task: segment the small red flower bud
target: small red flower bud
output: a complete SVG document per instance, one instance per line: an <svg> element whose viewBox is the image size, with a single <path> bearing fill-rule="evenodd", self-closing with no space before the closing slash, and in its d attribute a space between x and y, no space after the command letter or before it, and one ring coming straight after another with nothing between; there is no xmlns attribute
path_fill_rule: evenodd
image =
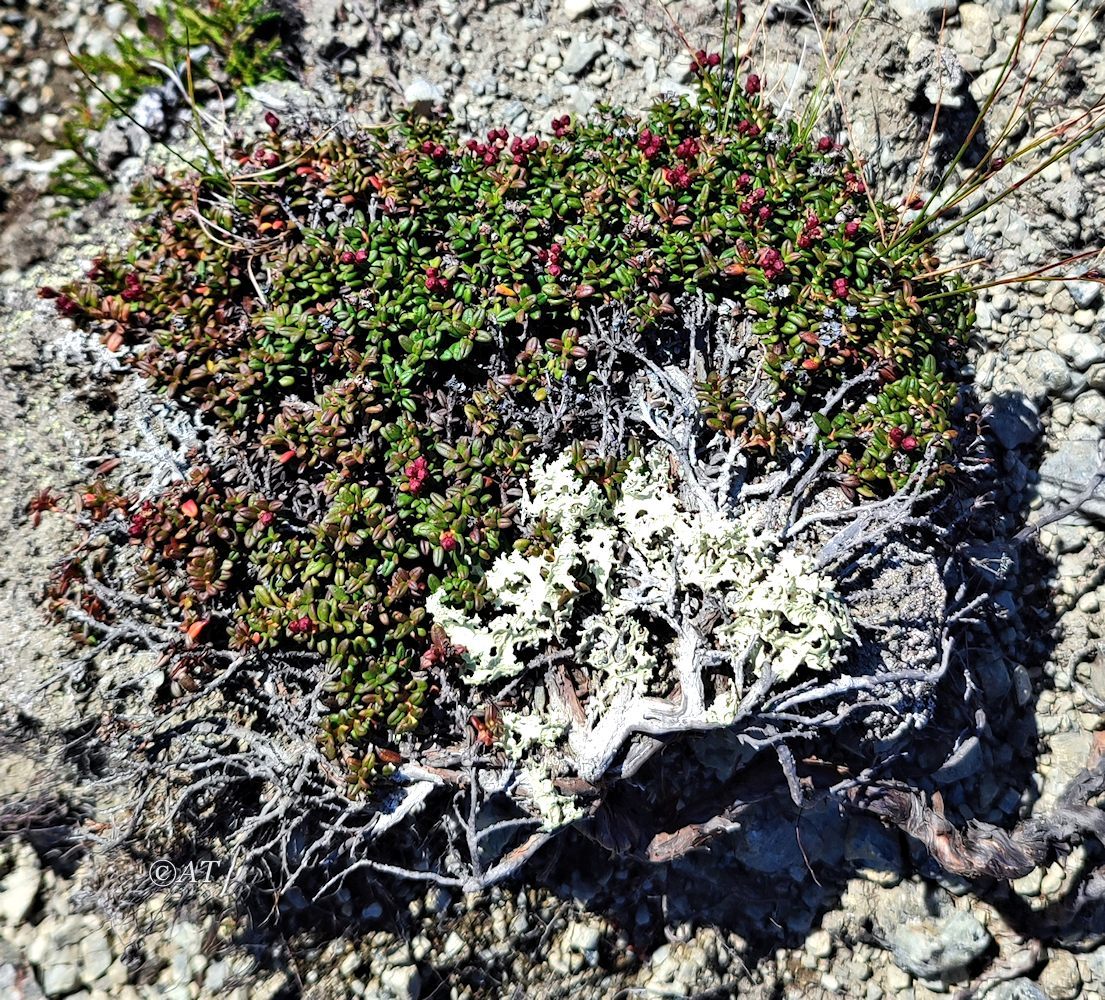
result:
<svg viewBox="0 0 1105 1000"><path fill-rule="evenodd" d="M917 448L919 443L914 435L904 437L901 443L902 449L907 452L911 452Z"/></svg>
<svg viewBox="0 0 1105 1000"><path fill-rule="evenodd" d="M824 136L819 139L817 146L818 151L822 153L827 153L833 149L834 143L830 137Z"/></svg>
<svg viewBox="0 0 1105 1000"><path fill-rule="evenodd" d="M904 429L898 426L890 428L887 435L888 440L892 447L896 449L901 445L905 435Z"/></svg>
<svg viewBox="0 0 1105 1000"><path fill-rule="evenodd" d="M404 473L407 478L407 484L409 491L412 495L419 495L429 475L428 463L424 456L420 456L405 466Z"/></svg>
<svg viewBox="0 0 1105 1000"><path fill-rule="evenodd" d="M851 238L857 234L860 228L860 222L853 220L846 223L844 227L844 232L846 237Z"/></svg>
<svg viewBox="0 0 1105 1000"><path fill-rule="evenodd" d="M364 263L368 258L368 254L367 250L362 248L357 250L354 254L354 259L356 263Z"/></svg>
<svg viewBox="0 0 1105 1000"><path fill-rule="evenodd" d="M259 521L262 526L267 526L271 525L275 518L274 512L266 510L259 515Z"/></svg>
<svg viewBox="0 0 1105 1000"><path fill-rule="evenodd" d="M547 267L547 272L550 276L555 277L559 276L562 273L562 269L560 265L555 263L550 263Z"/></svg>
<svg viewBox="0 0 1105 1000"><path fill-rule="evenodd" d="M761 80L758 75L752 74L747 77L745 85L745 90L747 94L752 95L759 93L761 89Z"/></svg>
<svg viewBox="0 0 1105 1000"><path fill-rule="evenodd" d="M339 260L341 264L346 265L354 263L355 259L355 254L351 251L346 251L340 254Z"/></svg>
<svg viewBox="0 0 1105 1000"><path fill-rule="evenodd" d="M267 126L273 131L277 131L280 126L280 120L275 113L271 111L267 111L264 116L264 120Z"/></svg>
<svg viewBox="0 0 1105 1000"><path fill-rule="evenodd" d="M289 623L288 628L289 633L295 635L317 631L317 626L308 616L303 616Z"/></svg>
<svg viewBox="0 0 1105 1000"><path fill-rule="evenodd" d="M77 302L68 296L63 294L59 294L56 299L55 306L58 312L62 315L68 317L76 314L80 310Z"/></svg>
<svg viewBox="0 0 1105 1000"><path fill-rule="evenodd" d="M447 552L455 550L458 544L456 537L452 531L445 531L439 537L439 543L442 549Z"/></svg>
<svg viewBox="0 0 1105 1000"><path fill-rule="evenodd" d="M832 283L833 294L838 298L843 299L847 297L849 293L849 286L848 281L844 278L837 278Z"/></svg>

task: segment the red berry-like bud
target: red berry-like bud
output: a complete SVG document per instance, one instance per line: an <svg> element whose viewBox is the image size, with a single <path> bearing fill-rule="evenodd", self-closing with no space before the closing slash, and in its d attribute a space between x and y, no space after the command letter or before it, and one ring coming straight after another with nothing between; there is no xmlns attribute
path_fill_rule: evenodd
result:
<svg viewBox="0 0 1105 1000"><path fill-rule="evenodd" d="M273 131L277 131L280 125L280 119L271 111L267 111L264 116L264 120L267 126Z"/></svg>
<svg viewBox="0 0 1105 1000"><path fill-rule="evenodd" d="M456 537L452 531L445 531L439 537L439 543L442 549L447 552L455 550L458 544Z"/></svg>
<svg viewBox="0 0 1105 1000"><path fill-rule="evenodd" d="M355 259L355 254L351 251L345 251L340 254L339 262L344 265L348 265L354 263Z"/></svg>
<svg viewBox="0 0 1105 1000"><path fill-rule="evenodd" d="M901 445L902 449L907 452L911 452L917 448L919 443L914 436L911 435L906 437L902 440Z"/></svg>
<svg viewBox="0 0 1105 1000"><path fill-rule="evenodd" d="M844 232L846 237L851 238L857 234L860 228L860 222L853 220L846 223L844 227Z"/></svg>
<svg viewBox="0 0 1105 1000"><path fill-rule="evenodd" d="M271 525L275 518L274 512L266 510L261 512L259 516L259 521L262 526L267 526Z"/></svg>
<svg viewBox="0 0 1105 1000"><path fill-rule="evenodd" d="M557 277L562 273L562 269L560 265L555 263L550 263L547 268L548 274L553 277Z"/></svg>
<svg viewBox="0 0 1105 1000"><path fill-rule="evenodd" d="M837 278L832 283L833 294L838 298L842 299L847 297L849 293L849 285L847 280L843 278Z"/></svg>
<svg viewBox="0 0 1105 1000"><path fill-rule="evenodd" d="M818 151L822 153L827 153L833 149L834 143L830 137L826 136L820 138L817 144Z"/></svg>
<svg viewBox="0 0 1105 1000"><path fill-rule="evenodd" d="M752 74L747 77L745 85L745 90L747 94L752 95L759 93L761 89L761 80L758 75Z"/></svg>
<svg viewBox="0 0 1105 1000"><path fill-rule="evenodd" d="M905 436L905 432L903 428L895 426L888 431L887 437L892 447L896 448L900 446Z"/></svg>

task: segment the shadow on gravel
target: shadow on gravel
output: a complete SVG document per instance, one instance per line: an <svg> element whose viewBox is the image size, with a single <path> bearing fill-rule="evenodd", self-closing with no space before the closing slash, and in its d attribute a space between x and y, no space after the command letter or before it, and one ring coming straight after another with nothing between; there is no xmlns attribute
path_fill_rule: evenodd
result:
<svg viewBox="0 0 1105 1000"><path fill-rule="evenodd" d="M608 845L620 835L627 852L615 857L579 833L559 839L545 858L542 882L552 891L573 896L620 927L641 954L680 937L692 926L713 925L740 935L750 946L740 958L749 969L779 948L799 946L825 913L838 905L847 880L858 875L885 886L916 873L960 891L968 887L998 907L1013 926L1029 937L1042 936L1042 921L1006 883L984 878L970 881L943 871L920 842L846 806L824 791L866 763L851 758L846 740L798 760L805 805L796 807L775 757L753 763L722 788L741 802L732 817L740 828L709 840L677 861L656 865L634 859L632 844L646 843L656 832L716 816L717 803L689 803L665 773L663 753L633 784L638 788L661 787L671 810L660 818L631 787L621 792L611 811L618 817L590 830ZM1055 643L1054 569L1031 538L1022 543L1014 537L1026 525L1030 472L1039 463L1040 445L1032 443L1033 413L1022 399L1007 396L985 417L988 471L965 502L971 512L947 543L945 586L968 596L991 595L957 651L968 669L947 671L931 722L909 743L909 752L876 767L877 780L919 791L959 830L979 821L1011 832L1036 799L1036 700L1049 682L1043 670Z"/></svg>
<svg viewBox="0 0 1105 1000"><path fill-rule="evenodd" d="M1054 648L1057 618L1052 595L1057 572L1030 538L1022 544L1015 537L1026 525L1031 472L1039 462L1038 421L1023 399L1006 396L983 415L986 469L971 486L958 484L955 510L967 513L944 542L945 588L962 599L988 595L954 654L961 659L936 692L932 719L907 743L908 751L877 762L861 759L843 731L836 746L807 747L796 761L803 806L796 805L778 759L768 754L743 762L734 736L723 733L704 738L695 752L699 761L716 769L710 800L689 800L684 758L675 747L658 753L632 781L621 780L587 828L557 837L521 876L492 893L491 899L518 897L535 885L565 902L564 914L576 906L607 919L615 933L602 942L604 969L629 969L661 945L691 938L695 928L709 926L738 935L748 944L730 969L734 981L778 949L799 947L827 913L839 907L849 880L859 877L872 884L866 899L873 908L834 930L846 943L882 942L875 910L889 894L880 889L917 874L957 892L969 890L996 906L1011 926L1027 938L1057 939L1076 907L1083 938L1105 928L1105 907L1077 892L1043 915L1035 911L1003 881L949 876L921 843L849 806L847 796L827 791L868 767L867 779L920 792L957 830L970 830L977 821L1011 832L1036 800L1036 700L1049 682L1043 668ZM280 936L304 932L317 943L365 929L355 918L286 898L280 906ZM726 802L734 802L731 832L707 838L677 860L659 863L645 859L646 847L659 835L715 818ZM404 884L361 886L352 898L377 902L364 913L368 926L406 926L408 904L417 908L425 886ZM492 996L503 984L502 971L471 961L462 961L443 977L436 968L424 982L424 996L461 983ZM564 923L560 919L511 936L515 946L541 962ZM441 921L443 936L479 917L479 908L468 906L468 913ZM257 897L254 928L272 927L271 901Z"/></svg>

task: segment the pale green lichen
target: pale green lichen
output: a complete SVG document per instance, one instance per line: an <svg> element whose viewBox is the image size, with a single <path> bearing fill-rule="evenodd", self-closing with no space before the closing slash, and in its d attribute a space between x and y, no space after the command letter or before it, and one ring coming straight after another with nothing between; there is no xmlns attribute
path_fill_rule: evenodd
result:
<svg viewBox="0 0 1105 1000"><path fill-rule="evenodd" d="M503 731L502 744L508 756L521 764L521 783L527 790L535 811L542 819L542 829L553 829L568 824L581 817L584 811L571 796L560 793L553 780L565 771L562 755L553 752L568 732L569 720L555 707L543 714L523 713L504 711L502 715Z"/></svg>
<svg viewBox="0 0 1105 1000"><path fill-rule="evenodd" d="M744 520L719 512L687 512L670 488L666 460L662 455L648 463L638 459L626 473L618 501L611 506L596 485L576 477L567 454L551 462L538 461L523 509L528 520L543 517L558 539L549 553L527 556L514 552L500 557L489 570L487 582L495 613L487 622L447 606L437 593L429 598L428 609L454 642L467 648L468 682L476 685L513 677L525 670L525 651L563 642L575 615L582 582L599 597L600 611L576 623L569 641L582 661L598 671L643 687L659 666L640 615L647 617L650 606L665 607L673 593L695 589L722 602L724 617L714 632L716 648L750 655L755 673L769 663L777 679L786 680L803 664L812 669L829 668L834 652L852 631L845 609L810 559L780 547L775 538L755 532Z"/></svg>
<svg viewBox="0 0 1105 1000"><path fill-rule="evenodd" d="M689 511L673 492L667 456L657 451L651 460L635 460L626 472L617 501L611 504L598 486L575 475L568 455L537 462L522 510L528 520L544 519L557 541L538 555L506 554L493 563L487 577L492 613L487 621L446 605L439 594L431 595L427 608L455 644L466 648L467 683L478 685L518 677L536 655L551 647L572 650L574 664L588 674L586 712L590 726L616 698L670 695L675 683L672 631L686 632L677 617L710 602L715 608L714 621L702 630L700 649L727 653L733 666L731 682L712 685L701 724L722 726L735 720L746 684L771 669L773 685L787 682L799 668L826 670L853 630L844 605L810 559L781 546L776 538L756 531L749 519L718 511ZM505 751L519 763L538 809L548 823L574 812L574 802L554 790L553 779L561 774L569 719L545 712L506 713Z"/></svg>

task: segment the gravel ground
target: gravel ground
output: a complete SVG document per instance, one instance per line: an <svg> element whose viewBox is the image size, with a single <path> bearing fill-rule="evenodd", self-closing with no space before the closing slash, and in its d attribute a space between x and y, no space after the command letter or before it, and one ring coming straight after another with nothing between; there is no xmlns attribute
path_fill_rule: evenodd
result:
<svg viewBox="0 0 1105 1000"><path fill-rule="evenodd" d="M581 841L564 841L527 883L468 898L410 890L342 903L358 934L265 933L262 915L229 919L217 893L181 908L174 888L105 910L100 886L125 878L124 862L43 834L0 841L0 996L88 998L187 997L648 997L681 996L926 998L981 986L992 999L1105 997L1105 954L1100 913L1072 911L1074 887L1102 858L1093 842L1009 885L975 885L940 874L914 847L872 821L825 811L781 820L766 809L712 849L660 868L610 864ZM0 803L45 789L84 811L83 832L96 835L128 792L95 784L106 765L65 750L96 704L96 686L44 685L70 648L38 610L38 591L67 544L64 520L49 517L32 533L25 511L28 498L44 486L69 494L105 460L135 445L117 396L105 388L109 360L59 324L33 290L75 274L99 248L125 234L126 208L119 194L63 218L41 192L54 155L49 144L73 85L60 35L103 47L122 24L120 5L32 0L0 13L0 351L6 374L0 388L0 723ZM378 119L409 101L443 102L469 127L540 128L562 113L582 114L600 100L641 108L655 95L687 86L686 58L660 4L559 0L371 4L354 0L302 0L304 85L267 88L265 99ZM1104 498L1039 533L1039 554L1003 552L1021 567L997 599L1009 618L1000 648L976 651L990 702L1003 708L956 759L944 805L952 816L1004 824L1044 812L1099 744L1105 688ZM1032 520L1082 492L1101 463L1105 421L1105 305L1097 284L1073 282L994 288L979 302L976 380L1006 477L1006 494L994 522ZM939 88L953 118L981 103L1018 23L1018 0L963 5L953 0L878 1L839 77L854 143L867 157L885 193L909 184ZM946 250L993 259L1004 273L1019 273L1018 263L1103 244L1105 150L1100 139L973 221ZM1054 76L1054 101L1036 111L1037 129L1105 98L1102 17L1078 2L1036 70ZM762 71L778 104L816 73L817 34L780 5L764 33ZM697 46L717 48L721 20L702 0L678 0L666 6ZM151 664L138 657L98 662L89 678L155 678ZM1034 14L1025 66L1068 6L1050 0ZM848 24L857 8L848 2L824 9ZM937 46L941 8L949 15L945 44Z"/></svg>

